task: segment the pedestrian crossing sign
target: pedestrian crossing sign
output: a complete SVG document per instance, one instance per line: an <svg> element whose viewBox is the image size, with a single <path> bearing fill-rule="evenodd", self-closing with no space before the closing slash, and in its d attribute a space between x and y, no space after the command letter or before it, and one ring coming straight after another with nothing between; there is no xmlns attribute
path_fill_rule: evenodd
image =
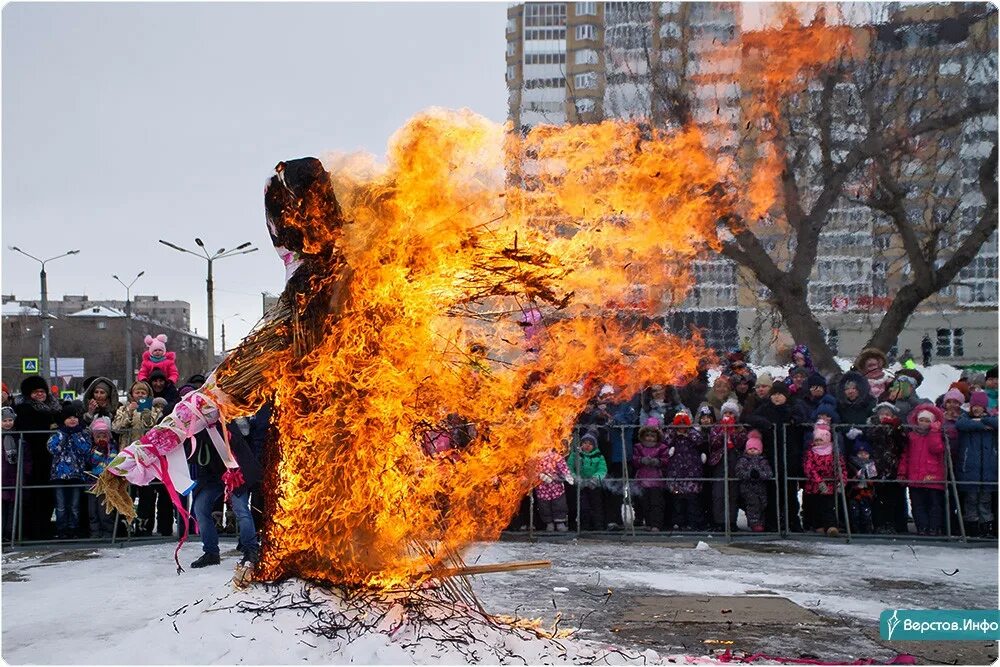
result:
<svg viewBox="0 0 1000 667"><path fill-rule="evenodd" d="M60 392L60 400L75 400L77 396L77 392L70 390L64 390Z"/></svg>
<svg viewBox="0 0 1000 667"><path fill-rule="evenodd" d="M38 373L39 363L38 358L22 358L22 373L26 374L31 373Z"/></svg>

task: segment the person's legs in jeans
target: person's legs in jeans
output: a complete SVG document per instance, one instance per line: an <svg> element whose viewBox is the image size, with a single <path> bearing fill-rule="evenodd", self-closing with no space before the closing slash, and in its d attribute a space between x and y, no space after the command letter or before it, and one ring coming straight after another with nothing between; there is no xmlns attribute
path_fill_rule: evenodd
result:
<svg viewBox="0 0 1000 667"><path fill-rule="evenodd" d="M199 482L194 492L193 510L197 521L204 553L219 555L218 533L212 517L212 511L216 500L225 492L222 482Z"/></svg>
<svg viewBox="0 0 1000 667"><path fill-rule="evenodd" d="M237 520L241 546L245 560L256 562L258 552L256 531L249 504L249 490L244 488L241 493L234 493L231 497L231 504Z"/></svg>
<svg viewBox="0 0 1000 667"><path fill-rule="evenodd" d="M56 520L56 538L61 539L66 536L67 522L67 508L68 496L66 487L60 486L54 489Z"/></svg>

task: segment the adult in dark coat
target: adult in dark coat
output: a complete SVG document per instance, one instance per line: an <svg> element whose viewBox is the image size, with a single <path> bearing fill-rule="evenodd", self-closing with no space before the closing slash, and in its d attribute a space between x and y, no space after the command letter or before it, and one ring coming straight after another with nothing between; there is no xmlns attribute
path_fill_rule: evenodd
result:
<svg viewBox="0 0 1000 667"><path fill-rule="evenodd" d="M48 384L42 376L34 375L22 380L20 401L15 404L15 431L41 431L41 433L27 433L23 434L24 446L32 463L31 469L23 481L26 487L50 484L52 458L47 448L49 432L60 420L61 406L51 394ZM31 540L51 539L53 527L51 520L55 502L53 488L34 489L25 488L22 493L22 510L24 537Z"/></svg>
<svg viewBox="0 0 1000 667"><path fill-rule="evenodd" d="M803 431L800 425L807 420L801 403L789 399L789 387L783 382L778 381L773 383L769 402L762 403L752 415L744 415L743 422L761 432L764 446L764 454L778 475L777 491L774 485L768 485L768 508L765 520L765 529L772 533L784 527L778 521L778 512L784 513L785 505L787 499L789 529L793 532L801 532L802 528L799 516L798 481L788 478L803 477L802 452Z"/></svg>
<svg viewBox="0 0 1000 667"><path fill-rule="evenodd" d="M190 565L193 569L220 564L218 534L212 514L216 500L224 494L223 474L227 471L225 465L206 429L197 435L193 455L189 440L185 445L187 452L197 464L196 481L193 498L194 513L199 527L204 554ZM256 563L258 550L256 530L250 510L249 499L250 489L261 481L263 472L260 461L254 456L245 437L235 423L228 426L229 446L243 476L244 483L235 489L230 499L239 527L240 542L239 547L244 554L243 562ZM219 424L207 427L216 430L219 437L223 437Z"/></svg>
<svg viewBox="0 0 1000 667"><path fill-rule="evenodd" d="M152 371L147 379L153 392L153 398L162 398L167 401L167 405L163 409L163 414L167 415L171 414L174 408L180 400L180 395L174 383L167 378L163 371L157 368Z"/></svg>
<svg viewBox="0 0 1000 667"><path fill-rule="evenodd" d="M870 389L867 379L857 371L851 370L844 374L836 388L837 407L843 424L858 425L867 424L874 411L876 403L875 398L871 396Z"/></svg>

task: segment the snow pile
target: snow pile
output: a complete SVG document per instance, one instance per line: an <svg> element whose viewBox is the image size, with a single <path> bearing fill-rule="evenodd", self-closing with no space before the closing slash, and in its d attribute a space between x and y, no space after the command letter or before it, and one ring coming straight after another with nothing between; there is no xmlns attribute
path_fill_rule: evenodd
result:
<svg viewBox="0 0 1000 667"><path fill-rule="evenodd" d="M430 589L374 599L356 594L343 594L297 580L234 591L228 580L227 557L222 568L193 569L174 577L170 548L152 546L32 555L11 554L4 558L3 611L3 658L10 663L58 664L77 663L104 664L288 664L305 662L379 664L714 664L710 658L670 656L575 638L574 630L559 626L559 616L547 629L538 621L513 616L489 618L480 610L444 602L440 591ZM52 626L53 614L73 621Z"/></svg>

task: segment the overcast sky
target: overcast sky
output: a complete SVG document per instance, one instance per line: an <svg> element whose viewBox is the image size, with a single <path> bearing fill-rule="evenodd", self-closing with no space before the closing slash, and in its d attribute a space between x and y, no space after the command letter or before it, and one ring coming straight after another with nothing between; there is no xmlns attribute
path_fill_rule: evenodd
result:
<svg viewBox="0 0 1000 667"><path fill-rule="evenodd" d="M81 254L56 261L48 266L50 299L78 293L95 298L124 298L124 290L110 275L126 279L145 269L133 292L190 301L193 327L206 334L205 262L157 244L159 237L192 248L197 235L213 250L251 240L261 251L220 261L215 268L217 346L220 320L239 312L246 321L227 319L227 337L244 334L261 314L261 291L280 292L284 269L271 248L264 221L262 187L277 161L334 151L366 150L382 156L388 137L410 117L428 106L467 107L499 122L506 118L504 42L506 3L378 4L11 4L2 11L2 241L2 290L27 302L39 299L38 264L7 249L13 244L42 259L76 248Z"/></svg>

